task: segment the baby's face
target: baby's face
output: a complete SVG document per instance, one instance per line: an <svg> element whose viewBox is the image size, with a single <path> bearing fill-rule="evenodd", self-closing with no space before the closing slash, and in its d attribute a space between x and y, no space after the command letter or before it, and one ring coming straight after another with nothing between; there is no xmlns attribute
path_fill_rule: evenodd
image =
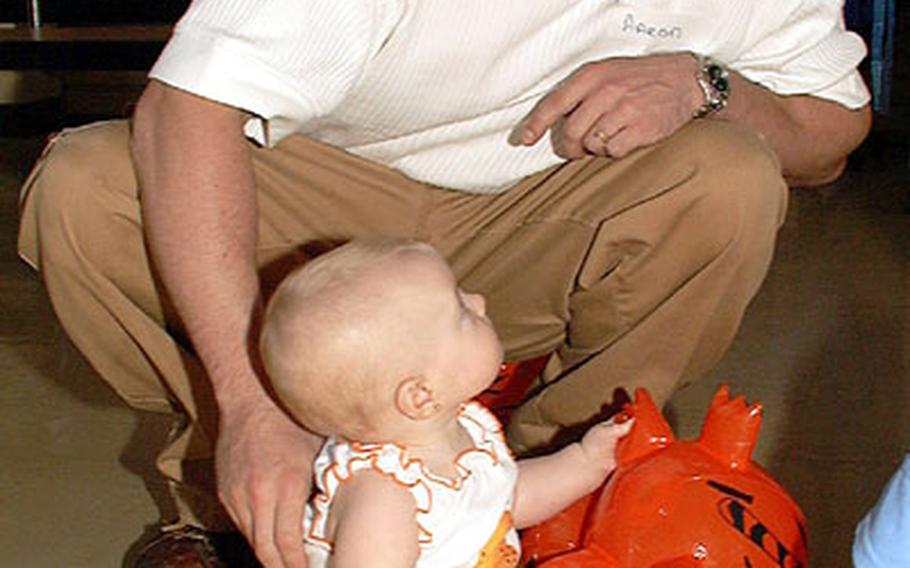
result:
<svg viewBox="0 0 910 568"><path fill-rule="evenodd" d="M491 321L486 316L484 299L481 295L465 292L458 287L453 274L444 259L429 247L404 251L391 260L378 277L388 279L391 300L386 311L387 317L394 318L406 339L399 349L401 355L419 355L421 363L427 367L421 371L429 376L452 377L438 385L437 394L453 404L472 398L487 388L497 376L502 360L502 347Z"/></svg>

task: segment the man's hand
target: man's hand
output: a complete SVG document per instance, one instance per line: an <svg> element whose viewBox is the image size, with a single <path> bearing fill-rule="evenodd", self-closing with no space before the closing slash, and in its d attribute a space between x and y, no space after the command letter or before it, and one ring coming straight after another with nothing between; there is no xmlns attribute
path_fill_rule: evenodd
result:
<svg viewBox="0 0 910 568"><path fill-rule="evenodd" d="M255 406L222 410L219 439L216 448L216 466L219 496L237 526L251 543L260 561L267 567L306 568L307 564L303 546L303 512L311 489L312 462L323 440L309 433L294 423L272 403L263 402Z"/></svg>
<svg viewBox="0 0 910 568"><path fill-rule="evenodd" d="M668 137L689 121L703 102L703 95L695 79L699 64L690 53L652 55L638 58L618 58L589 63L581 67L541 100L514 133L512 140L516 144L533 145L552 127L551 139L557 155L569 159L577 159L589 154L620 158L641 147L656 143Z"/></svg>

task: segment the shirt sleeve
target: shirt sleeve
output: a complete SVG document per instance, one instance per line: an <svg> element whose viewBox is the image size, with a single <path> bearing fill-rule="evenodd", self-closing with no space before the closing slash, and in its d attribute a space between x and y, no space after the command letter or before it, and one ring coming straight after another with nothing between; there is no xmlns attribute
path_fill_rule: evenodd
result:
<svg viewBox="0 0 910 568"><path fill-rule="evenodd" d="M396 22L398 0L218 0L194 0L175 28L174 33L150 73L150 77L182 90L247 111L256 117L246 123L246 134L261 144L273 145L312 118L326 114L340 102L360 78L367 63L377 52Z"/></svg>
<svg viewBox="0 0 910 568"><path fill-rule="evenodd" d="M856 68L866 55L866 46L858 35L845 29L842 0L803 0L795 2L760 2L755 4L756 9L776 11L776 15L753 18L755 25L750 26L750 33L754 38L731 66L747 78L783 95L807 94L834 101L852 109L859 108L870 101L869 91Z"/></svg>

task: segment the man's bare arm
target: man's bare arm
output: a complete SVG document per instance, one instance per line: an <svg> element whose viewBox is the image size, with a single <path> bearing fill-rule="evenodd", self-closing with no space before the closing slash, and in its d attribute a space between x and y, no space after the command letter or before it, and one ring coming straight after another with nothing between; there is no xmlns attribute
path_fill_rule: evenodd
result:
<svg viewBox="0 0 910 568"><path fill-rule="evenodd" d="M152 81L141 98L134 116L132 150L140 186L144 230L153 263L210 377L220 412L220 430L216 452L219 494L239 528L251 540L261 560L268 566L304 566L301 522L303 507L309 492L311 460L320 441L300 429L273 404L262 387L250 357L249 334L254 316L260 308L259 286L255 263L257 224L256 194L249 151L242 132L243 112Z"/></svg>
<svg viewBox="0 0 910 568"><path fill-rule="evenodd" d="M249 154L242 133L243 115L238 110L153 82L142 96L134 118L132 148L139 179L145 235L156 267L214 383L219 405L231 406L262 396L246 351L251 316L257 308L259 287L254 262L256 235L256 200Z"/></svg>
<svg viewBox="0 0 910 568"><path fill-rule="evenodd" d="M731 72L733 92L728 105L718 117L747 125L768 142L780 158L784 175L790 186L814 186L830 182L840 176L846 165L848 155L864 140L871 126L871 112L868 105L856 110L851 110L837 103L810 96L780 96Z"/></svg>

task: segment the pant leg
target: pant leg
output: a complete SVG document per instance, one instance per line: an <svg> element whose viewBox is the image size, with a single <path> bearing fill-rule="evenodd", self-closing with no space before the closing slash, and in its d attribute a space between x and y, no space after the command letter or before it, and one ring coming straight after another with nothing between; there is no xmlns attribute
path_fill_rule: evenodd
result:
<svg viewBox="0 0 910 568"><path fill-rule="evenodd" d="M211 444L215 430L214 404L201 377L201 368L184 341L168 332L166 310L157 291L146 257L141 233L135 178L128 152L129 125L122 121L95 124L62 132L49 144L24 185L21 196L20 255L39 270L52 303L64 330L90 363L129 405L145 410L182 413L175 420L169 449L186 457L187 467L166 452L159 457L158 465L179 495L173 505L197 524L214 524L217 509L202 496L197 504L187 479L202 469L196 460L208 458L204 448Z"/></svg>
<svg viewBox="0 0 910 568"><path fill-rule="evenodd" d="M432 239L448 255L465 288L483 292L510 359L520 359L552 352L539 386L510 419L509 441L521 452L549 444L559 429L593 421L619 388L647 387L658 402L665 402L681 382L692 380L714 365L731 342L747 306L767 272L778 228L784 217L787 191L775 155L750 132L727 122L696 121L664 143L616 161L590 157L525 180L508 193L478 200L451 194L439 200Z"/></svg>
<svg viewBox="0 0 910 568"><path fill-rule="evenodd" d="M176 413L174 436L158 458L158 467L169 481L181 523L223 529L226 518L214 495L212 453L216 430L216 410L209 384L200 364L155 285L143 242L135 176L128 150L129 130L126 121L115 121L65 131L51 142L22 188L19 254L40 272L55 310L66 332L96 370L128 404L141 409ZM266 279L275 280L300 259L299 246L311 240L337 240L372 234L415 236L419 211L425 208L422 186L392 171L300 137L293 137L276 149L253 149L254 168L259 190L259 262Z"/></svg>

